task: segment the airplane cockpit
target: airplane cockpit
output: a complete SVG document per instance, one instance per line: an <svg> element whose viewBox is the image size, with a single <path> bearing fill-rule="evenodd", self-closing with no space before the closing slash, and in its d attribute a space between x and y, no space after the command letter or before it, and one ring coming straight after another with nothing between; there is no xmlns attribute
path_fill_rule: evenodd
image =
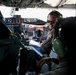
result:
<svg viewBox="0 0 76 75"><path fill-rule="evenodd" d="M0 0L0 75L74 75L75 73L75 69L72 68L75 66L76 66L75 57L75 49L76 38L75 34L76 30L76 0ZM53 14L53 21L49 21L51 20L48 14L51 14L52 11L56 13L55 16ZM49 27L53 25L52 24L54 25L52 29L49 29L48 28ZM45 30L44 32L43 29L40 29L40 27L44 27ZM48 30L50 30L50 32L48 33L47 34ZM51 35L48 36L48 34L51 34ZM45 29L46 27L47 27L47 29ZM55 18L57 19L54 19Z"/></svg>

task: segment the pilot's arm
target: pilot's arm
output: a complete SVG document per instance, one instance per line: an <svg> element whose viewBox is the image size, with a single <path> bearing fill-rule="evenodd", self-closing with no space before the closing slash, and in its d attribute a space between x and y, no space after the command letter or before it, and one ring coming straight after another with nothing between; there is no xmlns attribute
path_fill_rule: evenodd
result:
<svg viewBox="0 0 76 75"><path fill-rule="evenodd" d="M45 29L46 27L47 29L47 25L30 25L29 28L35 28L39 30L44 31Z"/></svg>

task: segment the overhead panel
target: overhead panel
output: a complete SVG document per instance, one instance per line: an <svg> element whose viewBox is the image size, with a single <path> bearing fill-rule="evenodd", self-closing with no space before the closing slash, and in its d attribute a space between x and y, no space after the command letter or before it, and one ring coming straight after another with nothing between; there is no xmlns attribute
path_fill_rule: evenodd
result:
<svg viewBox="0 0 76 75"><path fill-rule="evenodd" d="M40 7L44 8L47 7L45 8L49 7L47 8L51 7L49 8L54 7L62 7L63 5L67 5L72 4L70 5L74 4L75 5L76 4L76 0L0 0L0 5L3 5L11 7L24 8L29 8L30 7L31 8L38 7L42 8Z"/></svg>

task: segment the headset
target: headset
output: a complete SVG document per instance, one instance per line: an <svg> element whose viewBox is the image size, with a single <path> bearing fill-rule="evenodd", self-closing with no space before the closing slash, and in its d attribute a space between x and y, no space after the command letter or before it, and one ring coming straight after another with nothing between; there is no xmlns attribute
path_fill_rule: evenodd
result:
<svg viewBox="0 0 76 75"><path fill-rule="evenodd" d="M55 37L57 38L53 39L52 44L54 48L54 49L58 56L63 58L63 56L64 58L66 54L67 48L64 41L59 37Z"/></svg>
<svg viewBox="0 0 76 75"><path fill-rule="evenodd" d="M54 28L54 33L52 43L54 49L58 56L63 58L64 57L65 57L67 50L66 42L61 38L60 33L62 28L57 24L61 24L59 22L61 21L59 20L55 22L58 22L56 23L58 27ZM57 28L58 28L58 29L57 30ZM60 30L59 31L59 29L60 29ZM55 34L55 32L56 32L56 33ZM58 32L58 33L57 34L57 32Z"/></svg>

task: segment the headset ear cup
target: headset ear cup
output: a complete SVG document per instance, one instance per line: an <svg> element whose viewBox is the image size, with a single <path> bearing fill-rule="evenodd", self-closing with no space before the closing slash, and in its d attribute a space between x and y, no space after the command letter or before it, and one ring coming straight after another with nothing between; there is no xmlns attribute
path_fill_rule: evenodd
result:
<svg viewBox="0 0 76 75"><path fill-rule="evenodd" d="M58 55L60 57L65 57L66 51L66 49L63 41L59 38L55 38L53 41L53 46L55 50L55 51Z"/></svg>

